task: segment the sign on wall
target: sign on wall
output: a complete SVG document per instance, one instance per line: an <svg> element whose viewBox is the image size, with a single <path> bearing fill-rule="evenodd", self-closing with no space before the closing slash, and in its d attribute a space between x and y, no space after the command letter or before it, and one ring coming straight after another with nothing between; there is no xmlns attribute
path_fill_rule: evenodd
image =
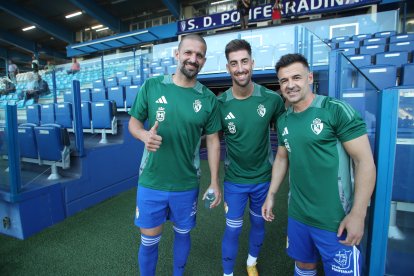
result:
<svg viewBox="0 0 414 276"><path fill-rule="evenodd" d="M371 5L380 2L380 0L290 0L285 0L283 5L282 16L294 16L319 13L326 13L336 11L344 10L361 6ZM240 15L237 10L228 11L226 12L213 14L206 16L177 21L177 34L179 34L204 31L218 28L238 25L240 21ZM251 8L249 14L249 22L257 22L271 19L272 8L272 4L268 4Z"/></svg>

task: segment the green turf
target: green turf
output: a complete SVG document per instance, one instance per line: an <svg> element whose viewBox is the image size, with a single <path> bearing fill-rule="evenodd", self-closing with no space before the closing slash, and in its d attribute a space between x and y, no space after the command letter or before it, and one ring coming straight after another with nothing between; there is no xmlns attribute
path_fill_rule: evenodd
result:
<svg viewBox="0 0 414 276"><path fill-rule="evenodd" d="M80 213L23 241L0 234L0 275L139 275L137 264L137 251L139 244L139 232L133 223L136 189L132 189ZM221 239L223 235L225 224L223 204L212 210L206 210L200 201L197 216L197 226L192 232L192 248L186 269L185 275L204 276L222 275L221 260ZM285 183L277 195L275 213L277 218L274 222L266 224L266 236L258 266L262 276L287 275L293 275L293 261L289 259L285 253L287 212L287 194L288 188ZM172 275L172 240L173 234L171 223L166 223L160 245L157 275L165 276ZM248 238L248 216L246 211L244 225L240 240L239 253L236 264L234 275L246 275L245 268L245 261L247 256ZM201 195L208 186L208 167L206 161L202 161L203 176L201 180Z"/></svg>

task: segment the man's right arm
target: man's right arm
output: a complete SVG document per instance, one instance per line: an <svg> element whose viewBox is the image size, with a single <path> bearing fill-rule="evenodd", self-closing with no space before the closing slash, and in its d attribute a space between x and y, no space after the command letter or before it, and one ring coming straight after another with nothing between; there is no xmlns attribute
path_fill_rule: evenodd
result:
<svg viewBox="0 0 414 276"><path fill-rule="evenodd" d="M265 201L262 207L262 217L267 221L272 221L275 217L272 210L274 205L274 197L278 190L285 177L288 167L289 163L288 158L288 154L286 148L282 146L278 146L276 158L273 164L272 171L272 177L268 193Z"/></svg>

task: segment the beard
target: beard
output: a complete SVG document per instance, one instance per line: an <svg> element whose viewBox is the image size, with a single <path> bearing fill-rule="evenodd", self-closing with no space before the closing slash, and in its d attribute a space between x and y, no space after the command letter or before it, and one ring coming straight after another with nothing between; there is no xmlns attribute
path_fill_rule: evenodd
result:
<svg viewBox="0 0 414 276"><path fill-rule="evenodd" d="M201 69L199 64L195 63L191 63L187 61L184 61L180 68L181 73L188 79L194 79L200 70ZM189 70L184 67L188 64L189 64L195 67L195 70Z"/></svg>

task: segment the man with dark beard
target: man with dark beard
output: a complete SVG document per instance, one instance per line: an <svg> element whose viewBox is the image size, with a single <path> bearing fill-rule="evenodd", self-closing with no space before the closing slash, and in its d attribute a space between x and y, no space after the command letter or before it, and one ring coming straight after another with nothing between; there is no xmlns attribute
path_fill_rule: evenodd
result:
<svg viewBox="0 0 414 276"><path fill-rule="evenodd" d="M141 163L137 194L135 224L140 227L141 235L141 243L138 256L140 275L150 276L155 275L158 256L158 244L161 237L163 224L169 219L173 222L175 235L173 252L174 257L173 276L183 275L185 266L191 247L190 231L194 227L196 222L197 202L200 170L199 151L201 136L205 133L208 153L208 161L211 173L211 183L208 188L214 190L216 199L211 203L210 208L216 207L221 201L221 194L218 181L220 150L218 132L221 128L218 109L218 103L214 93L196 80L197 75L206 61L205 55L207 48L205 40L200 36L192 34L183 37L175 54L178 64L175 74L147 79L141 88L130 111L129 131L136 138L145 143L145 147ZM149 131L144 128L145 120L152 126Z"/></svg>
<svg viewBox="0 0 414 276"><path fill-rule="evenodd" d="M249 202L250 224L249 249L247 261L247 272L249 276L254 276L258 275L256 263L264 238L264 220L261 216L261 208L265 200L268 191L271 174L273 158L270 141L270 128L271 122L275 122L284 111L284 104L281 98L277 93L255 83L251 80L254 63L252 59L251 46L247 41L240 39L231 40L226 46L225 51L227 62L226 67L232 78L232 86L219 97L220 114L226 145L225 177L224 182L224 195L226 218L226 226L222 244L222 263L225 276L233 275L233 271L238 249L238 241L243 223L243 215L248 200Z"/></svg>

